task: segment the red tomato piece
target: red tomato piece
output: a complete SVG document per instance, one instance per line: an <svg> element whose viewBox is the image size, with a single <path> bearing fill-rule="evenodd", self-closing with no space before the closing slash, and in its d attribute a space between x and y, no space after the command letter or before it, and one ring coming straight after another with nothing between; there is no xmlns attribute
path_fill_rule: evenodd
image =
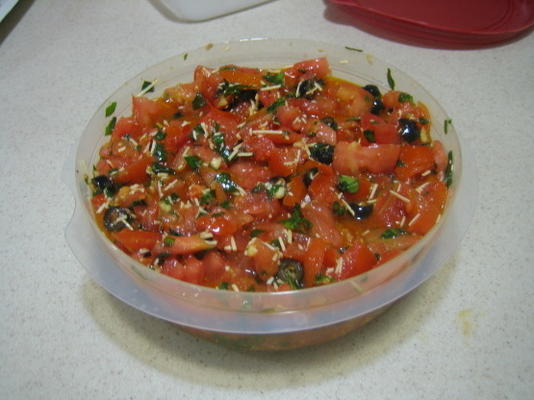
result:
<svg viewBox="0 0 534 400"><path fill-rule="evenodd" d="M355 142L350 143L346 142L338 142L335 148L334 155L333 166L335 170L342 174L355 175L362 169L375 173L388 173L393 171L397 163L401 147L400 145L389 144L381 145L373 145L366 147L362 146Z"/></svg>
<svg viewBox="0 0 534 400"><path fill-rule="evenodd" d="M145 182L148 176L146 170L153 161L153 160L148 157L143 157L125 166L123 170L119 170L119 172L113 176L113 180L117 183L121 184L132 183L136 183L140 184Z"/></svg>
<svg viewBox="0 0 534 400"><path fill-rule="evenodd" d="M151 250L157 241L161 239L161 233L146 231L124 229L118 232L112 232L111 236L122 246L132 253L139 251L140 249L144 249Z"/></svg>
<svg viewBox="0 0 534 400"><path fill-rule="evenodd" d="M406 145L401 147L399 157L400 165L395 168L395 175L401 180L407 180L416 175L434 168L434 154L432 148L428 146Z"/></svg>
<svg viewBox="0 0 534 400"><path fill-rule="evenodd" d="M117 122L112 133L112 142L116 142L119 139L128 134L133 138L136 139L143 133L143 129L137 122L133 117L120 117Z"/></svg>
<svg viewBox="0 0 534 400"><path fill-rule="evenodd" d="M211 249L216 246L207 240L202 238L200 234L197 234L189 236L178 236L168 235L161 241L157 242L154 247L154 251L156 254L165 253L176 255L190 254L205 250Z"/></svg>
<svg viewBox="0 0 534 400"><path fill-rule="evenodd" d="M236 183L246 190L250 190L255 187L258 183L265 182L269 180L273 176L268 167L260 165L256 162L245 160L239 160L231 165L229 170L232 177Z"/></svg>
<svg viewBox="0 0 534 400"><path fill-rule="evenodd" d="M268 165L274 175L287 176L293 174L296 170L298 165L300 150L294 147L285 147L277 148L275 147L271 153L268 161Z"/></svg>
<svg viewBox="0 0 534 400"><path fill-rule="evenodd" d="M312 227L310 233L311 237L320 238L336 247L341 247L343 243L343 239L340 232L337 228L335 219L330 207L314 200L302 207L302 215L312 223Z"/></svg>
<svg viewBox="0 0 534 400"><path fill-rule="evenodd" d="M434 225L437 221L438 217L442 212L447 198L447 188L444 183L434 178L428 181L428 185L425 186L417 200L416 214L409 215L410 219L406 230L422 235L428 232Z"/></svg>
<svg viewBox="0 0 534 400"><path fill-rule="evenodd" d="M155 123L160 122L164 119L172 117L176 111L173 107L161 100L152 100L144 97L132 96L132 110L135 120L143 129L145 131L152 129L155 125Z"/></svg>
<svg viewBox="0 0 534 400"><path fill-rule="evenodd" d="M342 258L342 266L341 271L338 276L338 279L345 279L362 274L373 268L373 266L377 264L377 259L365 244L358 242L356 242L343 253Z"/></svg>
<svg viewBox="0 0 534 400"><path fill-rule="evenodd" d="M311 287L315 285L316 277L324 272L323 263L328 246L328 242L320 238L311 237L308 248L305 254L304 265L304 274L303 281L305 287Z"/></svg>
<svg viewBox="0 0 534 400"><path fill-rule="evenodd" d="M278 264L279 258L276 249L266 243L260 239L255 239L251 245L255 249L251 252L255 253L252 257L254 261L255 269L260 279L266 280L277 273L279 268Z"/></svg>

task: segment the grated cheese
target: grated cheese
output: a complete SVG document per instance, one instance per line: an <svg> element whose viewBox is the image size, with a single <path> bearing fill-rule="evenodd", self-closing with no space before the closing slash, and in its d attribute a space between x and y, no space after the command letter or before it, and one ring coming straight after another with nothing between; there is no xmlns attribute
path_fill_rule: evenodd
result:
<svg viewBox="0 0 534 400"><path fill-rule="evenodd" d="M404 196L395 191L391 190L388 191L394 196L406 203L410 203L410 200Z"/></svg>

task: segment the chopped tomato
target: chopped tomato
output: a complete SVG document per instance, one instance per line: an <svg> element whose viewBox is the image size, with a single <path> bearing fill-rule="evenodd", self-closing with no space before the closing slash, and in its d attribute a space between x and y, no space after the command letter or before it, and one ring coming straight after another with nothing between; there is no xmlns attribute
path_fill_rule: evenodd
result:
<svg viewBox="0 0 534 400"><path fill-rule="evenodd" d="M299 159L300 150L294 147L283 147L279 148L275 147L271 153L268 161L268 165L274 175L285 176L290 175L296 171L300 158Z"/></svg>
<svg viewBox="0 0 534 400"><path fill-rule="evenodd" d="M328 246L328 242L320 238L311 238L308 248L305 254L304 267L304 282L305 286L310 287L315 285L316 277L322 274L323 270L323 265L325 256Z"/></svg>
<svg viewBox="0 0 534 400"><path fill-rule="evenodd" d="M243 188L247 190L250 190L255 187L258 183L262 183L268 181L273 175L270 169L266 166L259 165L253 161L239 160L230 166L229 170L235 182Z"/></svg>
<svg viewBox="0 0 534 400"><path fill-rule="evenodd" d="M176 111L173 107L161 100L153 100L143 97L134 96L132 99L133 108L132 110L135 120L143 129L145 131L152 129L156 123L173 116Z"/></svg>
<svg viewBox="0 0 534 400"><path fill-rule="evenodd" d="M395 168L395 173L398 178L402 180L406 180L416 175L424 172L433 169L434 165L434 154L432 148L427 146L407 145L402 147L399 156L399 163L400 165Z"/></svg>
<svg viewBox="0 0 534 400"><path fill-rule="evenodd" d="M169 235L155 245L154 250L156 254L166 253L174 255L191 254L201 251L211 249L216 246L208 240L201 237L201 234L197 234L190 236L177 236Z"/></svg>
<svg viewBox="0 0 534 400"><path fill-rule="evenodd" d="M291 208L302 201L306 194L306 187L303 181L301 176L293 176L288 183L287 192L283 200L283 205Z"/></svg>
<svg viewBox="0 0 534 400"><path fill-rule="evenodd" d="M362 117L361 126L365 138L367 142L371 136L372 138L371 142L374 142L378 144L401 144L401 138L397 131L395 124L385 122L381 117L368 113Z"/></svg>
<svg viewBox="0 0 534 400"><path fill-rule="evenodd" d="M142 249L151 250L158 240L160 240L162 235L160 233L147 231L123 229L122 231L112 233L112 237L122 246L126 248L129 252L134 252L138 251Z"/></svg>
<svg viewBox="0 0 534 400"><path fill-rule="evenodd" d="M139 137L142 133L143 129L133 117L120 117L116 123L114 129L112 133L112 141L116 141L126 135L130 135L131 137L135 138Z"/></svg>
<svg viewBox="0 0 534 400"><path fill-rule="evenodd" d="M397 163L402 146L393 144L376 145L371 145L367 147L362 146L355 142L350 143L346 142L340 142L335 146L333 165L338 172L344 174L356 174L361 170L366 170L375 173L389 173L393 171Z"/></svg>
<svg viewBox="0 0 534 400"><path fill-rule="evenodd" d="M219 70L219 75L225 80L231 83L244 85L249 87L256 88L260 87L262 83L263 75L258 69L253 68L235 67L231 66L227 68L223 68Z"/></svg>
<svg viewBox="0 0 534 400"><path fill-rule="evenodd" d="M148 176L146 171L147 169L153 161L147 157L143 157L135 161L131 162L129 165L124 166L122 170L120 168L114 176L113 174L113 180L117 183L121 184L132 183L144 183Z"/></svg>
<svg viewBox="0 0 534 400"><path fill-rule="evenodd" d="M363 273L368 271L377 263L377 259L365 244L358 242L356 242L342 254L342 266L341 271L338 276L339 279L346 279Z"/></svg>
<svg viewBox="0 0 534 400"><path fill-rule="evenodd" d="M434 225L442 212L447 196L447 188L445 184L435 179L431 179L421 192L420 196L418 196L416 214L410 214L411 221L408 224L407 231L423 235L429 231Z"/></svg>
<svg viewBox="0 0 534 400"><path fill-rule="evenodd" d="M254 260L255 269L260 279L265 280L272 276L276 274L278 270L278 256L276 250L273 246L269 245L260 239L255 239L251 245L252 247L251 253L253 253L252 257Z"/></svg>

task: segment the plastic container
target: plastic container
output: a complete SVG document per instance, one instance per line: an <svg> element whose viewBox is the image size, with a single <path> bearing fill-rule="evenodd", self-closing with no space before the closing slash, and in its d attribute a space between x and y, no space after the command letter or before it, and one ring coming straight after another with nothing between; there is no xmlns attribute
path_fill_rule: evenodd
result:
<svg viewBox="0 0 534 400"><path fill-rule="evenodd" d="M378 315L389 305L418 286L436 271L453 253L466 229L476 203L476 180L472 172L466 184L470 190L459 191L465 175L459 141L453 126L449 126L448 134L443 133L443 120L450 118L429 93L404 73L364 52L335 45L304 40L272 40L266 39L214 44L178 55L148 69L126 83L104 102L89 122L80 139L70 174L76 197L76 208L72 219L66 230L66 238L76 256L94 280L116 297L142 311L174 323L190 332L207 339L241 348L260 350L293 348L320 343L343 335L361 326ZM427 105L433 121L432 136L441 140L447 149L453 152L455 173L446 209L439 223L417 244L393 260L360 276L324 286L297 291L274 293L251 293L216 290L179 281L153 271L132 259L112 244L95 224L88 199L90 194L83 177L98 159L98 149L107 139L102 133L107 122L104 115L105 107L113 101L117 102L116 115L130 115L131 95L137 93L143 80L158 80L153 97L159 97L165 87L192 80L194 67L200 64L215 67L227 64L276 68L319 55L328 57L334 75L361 84L372 83L387 91L386 71L389 67L399 90L404 90ZM454 197L461 197L461 202L454 202Z"/></svg>
<svg viewBox="0 0 534 400"><path fill-rule="evenodd" d="M267 2L271 0L199 0L155 0L162 4L179 19L189 21L201 21L213 18L245 9Z"/></svg>

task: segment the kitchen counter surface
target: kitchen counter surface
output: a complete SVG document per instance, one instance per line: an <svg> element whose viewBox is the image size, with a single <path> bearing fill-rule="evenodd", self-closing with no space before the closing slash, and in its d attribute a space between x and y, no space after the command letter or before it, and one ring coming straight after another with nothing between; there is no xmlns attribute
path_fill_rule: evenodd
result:
<svg viewBox="0 0 534 400"><path fill-rule="evenodd" d="M416 399L534 399L534 245L534 179L534 34L500 46L475 50L430 49L396 42L361 31L338 9L321 0L280 0L205 22L193 23L171 19L156 0L78 1L45 0L19 2L0 24L0 159L2 163L0 179L1 264L0 297L0 398L19 399L166 399ZM144 314L120 302L91 281L66 244L63 232L74 210L74 200L61 178L64 166L88 120L100 104L125 81L156 62L207 43L252 37L306 38L361 48L411 74L447 109L460 136L470 146L478 171L479 199L470 227L459 249L437 274L375 321L344 338L318 347L282 353L240 353L193 337L170 324Z"/></svg>

